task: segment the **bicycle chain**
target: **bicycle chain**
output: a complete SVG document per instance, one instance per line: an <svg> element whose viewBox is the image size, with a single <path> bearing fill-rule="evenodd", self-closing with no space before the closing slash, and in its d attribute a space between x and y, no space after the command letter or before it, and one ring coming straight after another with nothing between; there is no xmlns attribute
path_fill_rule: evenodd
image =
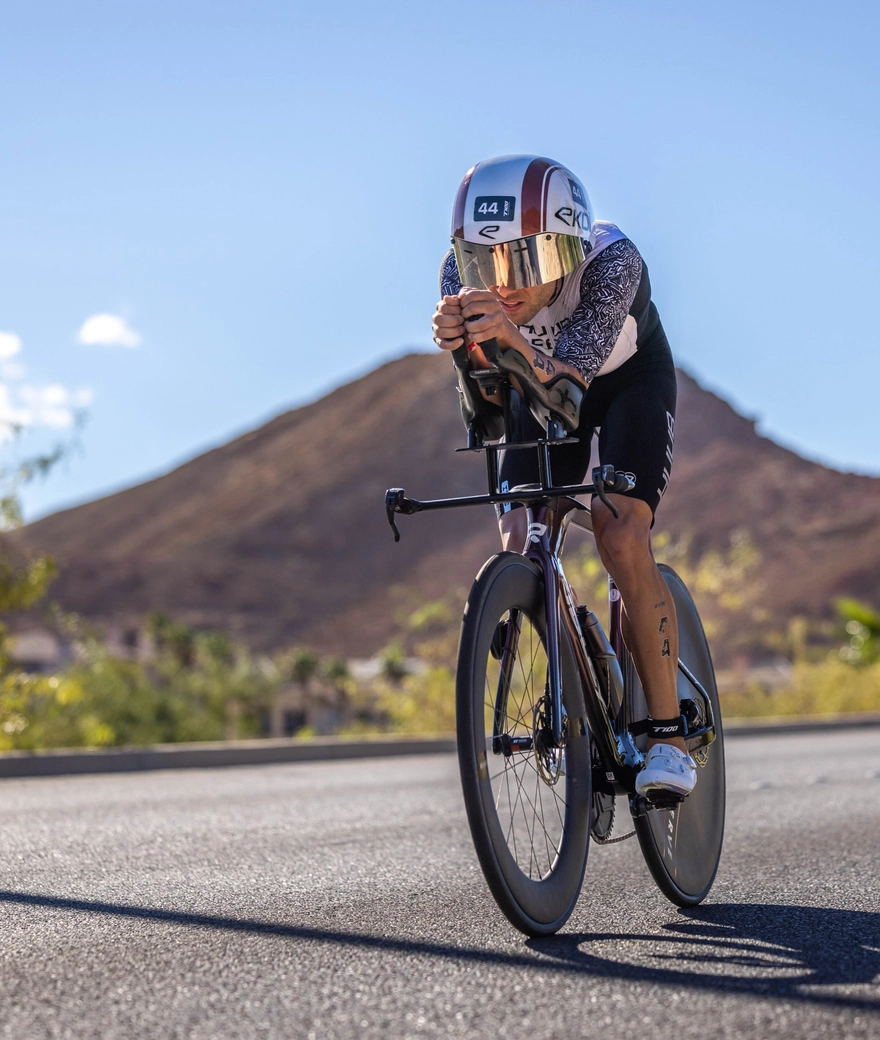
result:
<svg viewBox="0 0 880 1040"><path fill-rule="evenodd" d="M636 833L635 828L632 831L624 835L612 838L606 837L601 839L591 832L591 837L594 842L599 845L608 845L621 842L633 837ZM612 822L608 832L610 834L616 821L616 798L612 808Z"/></svg>
<svg viewBox="0 0 880 1040"><path fill-rule="evenodd" d="M633 829L632 831L624 835L618 837L601 839L592 836L592 840L597 844L602 845L608 845L618 843L626 840L632 837L637 833Z"/></svg>

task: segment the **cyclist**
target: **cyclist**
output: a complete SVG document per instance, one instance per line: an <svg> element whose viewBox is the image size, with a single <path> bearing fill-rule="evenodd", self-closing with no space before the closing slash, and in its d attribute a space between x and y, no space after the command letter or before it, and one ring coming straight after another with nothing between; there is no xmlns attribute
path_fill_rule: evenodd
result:
<svg viewBox="0 0 880 1040"><path fill-rule="evenodd" d="M574 444L555 447L552 456L553 479L559 484L582 484L589 465L593 430L599 428L599 460L626 472L634 486L629 492L612 496L619 518L595 497L592 503L593 530L602 562L620 590L624 607L624 634L644 688L651 721L645 766L637 777L637 792L670 791L685 797L696 784L696 767L685 746L677 692L677 626L673 602L653 557L650 537L655 511L668 483L673 454L676 377L669 345L653 301L647 269L635 245L614 224L594 220L589 198L581 182L565 167L542 156L516 155L481 161L466 174L456 196L452 225L452 246L439 272L442 298L433 317L434 341L446 351L466 346L472 368L489 366L480 344L494 338L501 351L518 351L542 385L568 379L586 389ZM531 451L502 452L499 472L502 491L539 480L536 460ZM527 537L525 509L507 505L498 510L503 548L523 551ZM513 414L523 440L544 434L523 398L513 393Z"/></svg>

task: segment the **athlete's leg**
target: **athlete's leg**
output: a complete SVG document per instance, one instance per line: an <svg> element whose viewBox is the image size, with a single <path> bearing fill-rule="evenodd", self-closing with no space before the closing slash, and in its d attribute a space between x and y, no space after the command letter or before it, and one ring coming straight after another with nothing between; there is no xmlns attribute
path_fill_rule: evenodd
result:
<svg viewBox="0 0 880 1040"><path fill-rule="evenodd" d="M636 484L630 493L612 496L619 513L618 519L597 499L593 498L593 523L599 553L622 596L624 637L631 652L644 689L650 715L655 719L673 719L680 714L677 691L678 634L674 605L653 556L650 537L655 511L668 482L672 463L676 384L674 367L668 350L659 350L646 357L637 355L614 373L595 382L603 384L607 399L599 441L600 460L628 473ZM662 740L684 751L684 740L680 738Z"/></svg>
<svg viewBox="0 0 880 1040"><path fill-rule="evenodd" d="M592 500L593 529L602 562L620 591L623 604L623 628L625 641L632 655L644 690L649 712L653 719L675 719L680 713L677 690L678 637L674 604L653 556L650 539L653 514L650 506L644 501L619 495L610 495L620 515L616 519L607 507L597 499ZM686 751L683 738L676 737L662 740Z"/></svg>
<svg viewBox="0 0 880 1040"><path fill-rule="evenodd" d="M498 520L503 550L507 550L522 553L525 547L527 532L527 526L526 519L528 514L525 508L512 508L507 513L502 513Z"/></svg>

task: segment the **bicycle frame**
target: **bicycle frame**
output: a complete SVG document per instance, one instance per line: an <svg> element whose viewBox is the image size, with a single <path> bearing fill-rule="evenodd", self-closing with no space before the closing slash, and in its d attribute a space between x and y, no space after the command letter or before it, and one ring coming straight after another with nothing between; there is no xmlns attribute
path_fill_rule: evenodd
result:
<svg viewBox="0 0 880 1040"><path fill-rule="evenodd" d="M460 452L485 451L489 492L482 495L423 501L407 497L403 488L388 489L385 499L386 513L396 541L401 538L394 516L467 506L513 503L523 504L528 514L527 541L522 553L538 567L544 580L551 740L556 748L564 745L567 727L577 726L581 736L589 729L604 765L619 791L632 796L636 774L644 760L633 739L640 725L630 718L627 697L618 698L610 688L606 705L595 667L578 621L573 595L559 559L568 527L578 511L590 512L574 495L596 494L617 514L605 493L603 471L614 467L600 467L593 471L593 483L554 487L551 475L550 448L576 441L568 437L552 422L547 437L528 442L484 443L472 426L468 432L468 447L456 450ZM563 704L559 654L560 636L563 626L573 648L584 686L584 717L567 718ZM539 483L508 491L499 489L498 451L537 450ZM703 717L705 724L689 732L685 738L690 750L709 745L715 738L715 726L710 697L679 658L678 666L702 701L702 714L695 706L694 717ZM622 633L620 592L609 577L610 642L618 660L622 660L625 646ZM508 626L501 661L502 677L515 646L517 623ZM517 738L516 751L532 751L532 737ZM510 431L508 395L503 388L505 428ZM496 731L493 735L493 748L498 739L497 722L499 707L496 703Z"/></svg>
<svg viewBox="0 0 880 1040"><path fill-rule="evenodd" d="M553 740L560 746L564 738L565 726L576 726L581 735L588 728L599 748L600 756L622 791L632 791L636 774L643 760L626 725L624 702L616 698L616 691L609 689L607 704L603 695L594 664L578 622L573 593L562 568L560 557L566 533L574 511L584 506L565 495L554 504L539 505L537 513L527 504L529 540L523 554L540 568L544 582L547 629L548 681L552 713ZM574 651L578 669L584 681L584 718L566 719L562 702L559 657L560 630L563 626ZM612 607L617 606L617 627L619 632L619 593L616 600L611 599Z"/></svg>

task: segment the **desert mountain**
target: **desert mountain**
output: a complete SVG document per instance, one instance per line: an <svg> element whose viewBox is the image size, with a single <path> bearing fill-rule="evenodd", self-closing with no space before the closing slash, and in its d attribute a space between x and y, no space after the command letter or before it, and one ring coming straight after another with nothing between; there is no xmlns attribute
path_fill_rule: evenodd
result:
<svg viewBox="0 0 880 1040"><path fill-rule="evenodd" d="M423 499L485 491L483 457L453 452L464 440L448 358L416 353L394 361L308 405L295 409L159 478L105 498L51 515L25 528L18 536L27 547L52 552L61 569L51 593L63 606L99 623L136 624L147 611L164 610L193 625L226 630L265 650L300 643L347 657L371 655L391 637L400 610L468 586L480 563L497 548L492 510L483 507L401 518L402 542L394 544L383 510L384 490L396 485ZM828 615L833 597L846 593L876 601L880 583L880 479L842 473L804 459L755 432L755 425L680 371L675 463L670 490L658 510L657 529L693 533L698 548L727 546L733 530L746 529L762 555L766 606L776 617Z"/></svg>

